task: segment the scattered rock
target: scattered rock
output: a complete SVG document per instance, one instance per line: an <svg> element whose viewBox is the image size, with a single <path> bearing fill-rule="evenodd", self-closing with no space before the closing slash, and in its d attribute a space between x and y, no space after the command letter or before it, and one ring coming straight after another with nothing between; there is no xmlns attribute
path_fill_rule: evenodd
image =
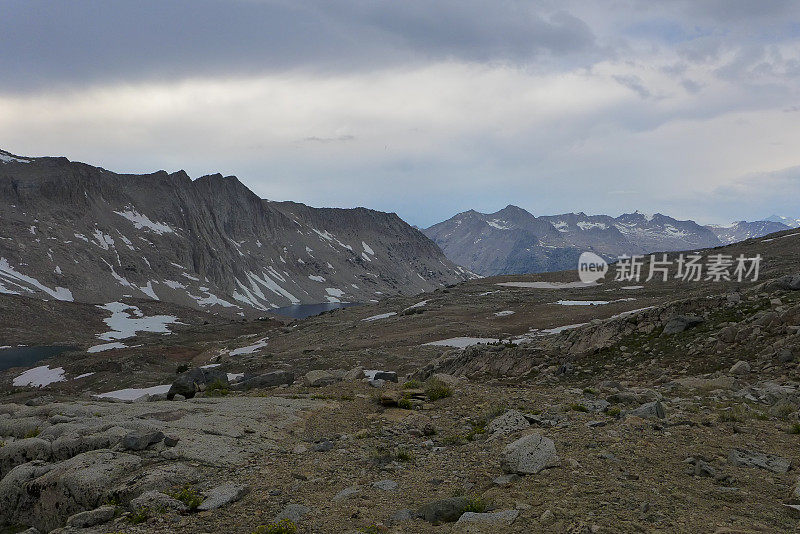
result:
<svg viewBox="0 0 800 534"><path fill-rule="evenodd" d="M630 414L639 417L646 418L655 417L661 419L665 419L665 410L660 401L655 401L653 402L646 403L631 411Z"/></svg>
<svg viewBox="0 0 800 534"><path fill-rule="evenodd" d="M514 473L510 473L512 474L507 474L499 476L493 479L493 484L499 486L503 487L511 485L514 482L520 479L519 475Z"/></svg>
<svg viewBox="0 0 800 534"><path fill-rule="evenodd" d="M205 493L205 498L198 507L199 511L213 510L239 500L247 493L248 487L244 485L230 484L224 484L213 488Z"/></svg>
<svg viewBox="0 0 800 534"><path fill-rule="evenodd" d="M371 485L374 487L386 491L392 491L398 488L398 483L393 480L386 479L388 480L383 480L375 482Z"/></svg>
<svg viewBox="0 0 800 534"><path fill-rule="evenodd" d="M751 370L750 364L747 361L739 360L730 368L729 373L733 375L743 375L748 374Z"/></svg>
<svg viewBox="0 0 800 534"><path fill-rule="evenodd" d="M465 497L452 497L431 502L423 506L418 510L416 515L426 521L435 524L445 522L455 522L460 518L464 510L469 504L469 500Z"/></svg>
<svg viewBox="0 0 800 534"><path fill-rule="evenodd" d="M301 504L291 503L283 508L274 518L274 522L278 522L285 519L291 521L297 525L303 517L311 512L311 508L308 507Z"/></svg>
<svg viewBox="0 0 800 534"><path fill-rule="evenodd" d="M360 380L364 378L364 371L363 367L356 367L345 373L342 380L349 381L355 381Z"/></svg>
<svg viewBox="0 0 800 534"><path fill-rule="evenodd" d="M338 502L349 498L361 492L361 487L357 485L356 486L352 486L344 489L337 493L332 499L333 502Z"/></svg>
<svg viewBox="0 0 800 534"><path fill-rule="evenodd" d="M381 405L393 407L398 405L398 404L401 399L401 395L399 391L392 390L381 393L380 400Z"/></svg>
<svg viewBox="0 0 800 534"><path fill-rule="evenodd" d="M69 517L66 522L67 526L82 528L92 527L93 526L102 524L112 520L114 518L116 511L116 507L108 505L109 506L103 506L90 511L80 512Z"/></svg>
<svg viewBox="0 0 800 534"><path fill-rule="evenodd" d="M382 379L369 379L368 384L372 387L377 388L381 388L385 385L386 381Z"/></svg>
<svg viewBox="0 0 800 534"><path fill-rule="evenodd" d="M279 370L253 377L247 378L232 386L232 389L239 390L248 390L256 388L260 388L273 387L283 385L291 385L294 381L294 372L283 370Z"/></svg>
<svg viewBox="0 0 800 534"><path fill-rule="evenodd" d="M389 519L389 523L395 523L413 520L415 516L413 511L409 509L401 509L394 513Z"/></svg>
<svg viewBox="0 0 800 534"><path fill-rule="evenodd" d="M310 447L313 452L328 452L334 448L334 443L330 440L322 440L322 441L315 443Z"/></svg>
<svg viewBox="0 0 800 534"><path fill-rule="evenodd" d="M550 509L549 509L544 512L543 512L539 518L539 522L543 524L549 524L555 521L555 517L553 513Z"/></svg>
<svg viewBox="0 0 800 534"><path fill-rule="evenodd" d="M493 525L497 526L504 525L510 525L515 521L519 514L519 510L506 510L502 511L485 513L466 512L461 515L456 523L457 524L472 523L484 525Z"/></svg>
<svg viewBox="0 0 800 534"><path fill-rule="evenodd" d="M778 352L778 361L781 363L789 363L794 361L794 355L792 350L788 348L784 348Z"/></svg>
<svg viewBox="0 0 800 534"><path fill-rule="evenodd" d="M502 453L501 464L506 473L514 473L522 475L536 474L544 469L561 465L553 441L535 433L519 439L506 446Z"/></svg>
<svg viewBox="0 0 800 534"><path fill-rule="evenodd" d="M303 384L307 387L321 387L330 385L335 383L341 381L345 374L345 371L341 370L311 370L303 377Z"/></svg>
<svg viewBox="0 0 800 534"><path fill-rule="evenodd" d="M791 465L791 461L783 457L771 454L766 454L737 448L730 451L728 461L732 464L738 466L751 467L755 467L771 471L777 473L786 473L789 469Z"/></svg>
<svg viewBox="0 0 800 534"><path fill-rule="evenodd" d="M138 451L144 450L151 445L161 442L164 438L164 434L162 432L154 430L139 430L128 433L122 438L122 445L125 450Z"/></svg>
<svg viewBox="0 0 800 534"><path fill-rule="evenodd" d="M155 512L173 511L180 512L185 512L189 509L186 504L174 498L159 491L152 490L144 493L130 502L129 508L134 512L144 510Z"/></svg>

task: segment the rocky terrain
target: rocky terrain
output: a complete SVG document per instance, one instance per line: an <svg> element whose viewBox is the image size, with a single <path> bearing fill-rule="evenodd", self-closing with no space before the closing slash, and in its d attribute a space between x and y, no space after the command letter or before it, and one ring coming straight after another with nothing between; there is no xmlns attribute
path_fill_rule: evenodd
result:
<svg viewBox="0 0 800 534"><path fill-rule="evenodd" d="M747 240L790 229L790 221L740 221L728 226L703 226L691 220L682 221L662 214L646 215L637 211L616 217L575 213L537 217L522 208L511 205L495 213L485 214L470 210L422 231L444 250L444 254L454 262L484 276L558 271L573 269L581 252L592 251L609 261L614 261L620 256L707 248Z"/></svg>
<svg viewBox="0 0 800 534"><path fill-rule="evenodd" d="M233 176L209 175L193 180L184 172L124 175L64 158L25 158L0 151L0 293L59 300L105 304L125 297L162 301L229 316L257 316L270 309L289 305L325 302L369 302L383 295L419 293L466 279L469 274L446 259L432 241L394 215L366 209L318 209L291 202L274 202L260 199Z"/></svg>
<svg viewBox="0 0 800 534"><path fill-rule="evenodd" d="M575 272L476 279L416 297L396 296L302 320L229 320L196 311L164 332L138 332L121 346L96 354L82 350L110 325L87 323L90 335L77 350L0 374L0 521L8 531L97 533L206 532L276 533L287 532L788 532L800 525L800 482L795 470L800 460L800 276L797 272L800 232L793 230L705 252L764 257L759 281L654 281L635 284L607 279L596 285L575 284ZM173 312L130 301L147 318ZM85 304L59 302L55 305L98 309Z"/></svg>

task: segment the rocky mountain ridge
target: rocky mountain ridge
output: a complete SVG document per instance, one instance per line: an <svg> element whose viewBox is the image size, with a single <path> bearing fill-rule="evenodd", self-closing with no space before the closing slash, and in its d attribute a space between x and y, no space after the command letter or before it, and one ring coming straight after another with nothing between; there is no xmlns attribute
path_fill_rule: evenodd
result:
<svg viewBox="0 0 800 534"><path fill-rule="evenodd" d="M431 241L393 214L366 209L313 208L293 202L276 202L260 199L234 176L209 175L193 180L183 171L128 175L61 158L27 158L0 151L0 292L71 301L106 303L123 297L162 300L209 311L240 315L253 314L287 305L328 302L377 300L383 294L415 294L466 279L467 272L451 263Z"/></svg>
<svg viewBox="0 0 800 534"><path fill-rule="evenodd" d="M422 231L441 247L449 259L483 276L559 271L574 268L581 252L592 251L609 260L616 260L619 256L688 250L721 246L789 229L790 225L774 221L737 222L729 226L701 225L691 220L679 220L659 213L648 215L637 211L614 217L606 215L588 215L582 212L538 217L519 207L511 205L497 212L485 214L472 210L458 214L450 219L427 228Z"/></svg>

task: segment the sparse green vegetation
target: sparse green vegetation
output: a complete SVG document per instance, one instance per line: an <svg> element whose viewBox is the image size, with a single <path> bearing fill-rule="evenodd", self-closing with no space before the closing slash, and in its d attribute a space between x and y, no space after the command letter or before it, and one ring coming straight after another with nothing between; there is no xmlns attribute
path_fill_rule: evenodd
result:
<svg viewBox="0 0 800 534"><path fill-rule="evenodd" d="M612 417L617 417L621 414L621 410L619 406L611 406L606 410L606 414Z"/></svg>
<svg viewBox="0 0 800 534"><path fill-rule="evenodd" d="M405 463L412 462L414 459L413 453L406 449L400 448L395 451L394 460L400 462Z"/></svg>
<svg viewBox="0 0 800 534"><path fill-rule="evenodd" d="M793 434L800 434L800 422L796 422L791 425L788 429L788 433Z"/></svg>
<svg viewBox="0 0 800 534"><path fill-rule="evenodd" d="M462 513L467 512L480 513L484 513L488 509L488 505L484 499L480 497L473 497L468 499L467 503Z"/></svg>
<svg viewBox="0 0 800 534"><path fill-rule="evenodd" d="M203 501L202 495L190 485L186 485L178 491L174 492L170 496L186 505L190 511L196 510Z"/></svg>
<svg viewBox="0 0 800 534"><path fill-rule="evenodd" d="M38 427L37 427L25 433L24 438L30 438L37 437L41 432L40 428Z"/></svg>
<svg viewBox="0 0 800 534"><path fill-rule="evenodd" d="M221 380L216 380L210 384L206 388L206 395L210 397L220 397L228 395L230 392L228 386L224 384Z"/></svg>
<svg viewBox="0 0 800 534"><path fill-rule="evenodd" d="M408 410L412 409L412 404L410 399L406 397L402 397L398 402L398 407L402 409L406 409Z"/></svg>
<svg viewBox="0 0 800 534"><path fill-rule="evenodd" d="M137 525L135 524L140 524L146 521L150 516L149 510L145 509L140 509L133 512L127 517L127 521L132 524Z"/></svg>
<svg viewBox="0 0 800 534"><path fill-rule="evenodd" d="M277 522L266 525L259 526L254 532L253 534L297 534L297 527L294 522L288 519L284 519Z"/></svg>
<svg viewBox="0 0 800 534"><path fill-rule="evenodd" d="M430 401L434 401L452 396L453 392L452 388L440 380L432 379L426 383L425 393Z"/></svg>
<svg viewBox="0 0 800 534"><path fill-rule="evenodd" d="M418 389L422 388L422 383L417 380L410 380L412 381L408 381L403 384L403 389Z"/></svg>
<svg viewBox="0 0 800 534"><path fill-rule="evenodd" d="M589 411L587 407L584 405L580 403L574 403L570 405L570 409L574 411L580 412L584 412L585 413Z"/></svg>

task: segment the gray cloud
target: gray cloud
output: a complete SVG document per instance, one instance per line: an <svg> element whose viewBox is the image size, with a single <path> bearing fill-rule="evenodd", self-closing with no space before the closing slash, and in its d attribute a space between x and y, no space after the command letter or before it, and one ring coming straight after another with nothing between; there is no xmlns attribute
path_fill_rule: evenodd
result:
<svg viewBox="0 0 800 534"><path fill-rule="evenodd" d="M334 3L324 0L164 0L144 5L136 1L72 0L68 2L50 2L46 0L4 0L0 34L0 71L0 89L41 89L60 84L79 85L101 81L135 81L203 76L248 75L285 69L310 69L322 72L383 68L399 64L444 60L530 62L543 55L561 56L592 51L595 37L586 23L567 12L543 9L540 13L531 3L515 1L441 0L433 3L423 0L346 0Z"/></svg>

